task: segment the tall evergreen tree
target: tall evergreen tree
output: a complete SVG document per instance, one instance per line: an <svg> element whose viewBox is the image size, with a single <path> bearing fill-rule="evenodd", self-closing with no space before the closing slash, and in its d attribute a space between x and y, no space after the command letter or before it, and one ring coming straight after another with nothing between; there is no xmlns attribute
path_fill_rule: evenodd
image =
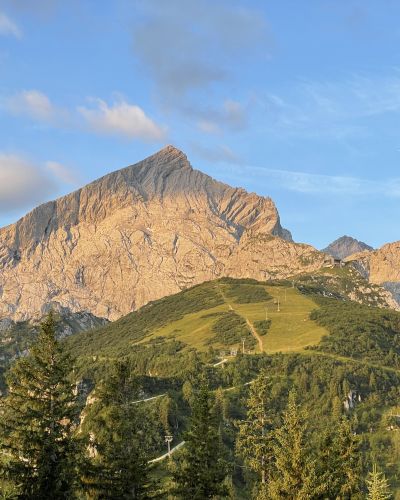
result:
<svg viewBox="0 0 400 500"><path fill-rule="evenodd" d="M368 493L367 500L388 500L393 497L390 492L388 481L383 473L377 471L377 467L375 463L372 470L369 474L367 481Z"/></svg>
<svg viewBox="0 0 400 500"><path fill-rule="evenodd" d="M12 367L7 375L8 393L6 397L0 400L0 451L8 458L1 465L1 475L19 486L21 497L29 499L47 498L56 499L71 498L78 478L78 466L80 462L81 448L74 434L78 412L77 398L73 385L68 379L72 364L71 358L65 353L61 344L57 341L53 314L51 312L43 323L36 344L31 348L28 356L17 361Z"/></svg>
<svg viewBox="0 0 400 500"><path fill-rule="evenodd" d="M246 419L239 424L239 431L236 446L237 454L242 457L246 465L258 475L258 488L262 496L261 491L265 490L267 481L271 473L272 459L272 418L270 394L271 392L271 382L263 373L254 382L251 386L249 396L247 400L247 414Z"/></svg>
<svg viewBox="0 0 400 500"><path fill-rule="evenodd" d="M309 500L318 498L322 491L322 488L317 479L315 461L311 456L307 442L307 427L306 423L307 419L307 414L297 404L295 391L291 391L289 395L287 407L284 413L282 426L277 429L274 433L273 453L275 461L275 468L270 482L268 486L268 495L264 498L275 499L282 499L286 498L300 500Z"/></svg>
<svg viewBox="0 0 400 500"><path fill-rule="evenodd" d="M329 427L326 429L320 441L319 462L319 474L323 482L325 495L330 498L352 498L360 494L361 480L361 461L360 440L354 431L352 421L345 416L335 416L330 422Z"/></svg>
<svg viewBox="0 0 400 500"><path fill-rule="evenodd" d="M198 500L202 500L210 498L227 496L228 492L224 482L228 473L228 469L218 431L218 420L213 410L214 399L208 388L207 384L203 381L197 393L194 393L192 400L192 413L188 430L184 437L186 443L181 457L177 460L173 474L173 479L175 484L174 493L178 498Z"/></svg>
<svg viewBox="0 0 400 500"><path fill-rule="evenodd" d="M109 498L118 499L133 498L137 499L144 498L146 493L147 480L146 421L137 404L131 404L137 397L138 390L136 379L131 375L131 371L127 363L118 362L113 365L111 373L98 388L93 396L95 400L87 412L83 426L84 432L91 436L91 447L93 458L92 467L85 479L86 489L90 492L91 498L102 499Z"/></svg>
<svg viewBox="0 0 400 500"><path fill-rule="evenodd" d="M332 430L329 430L322 444L322 449L321 464L324 469L322 476L324 480L326 494L331 498L349 498L359 493L361 484L361 464L360 441L359 437L355 434L352 422L345 415L340 418L333 421Z"/></svg>

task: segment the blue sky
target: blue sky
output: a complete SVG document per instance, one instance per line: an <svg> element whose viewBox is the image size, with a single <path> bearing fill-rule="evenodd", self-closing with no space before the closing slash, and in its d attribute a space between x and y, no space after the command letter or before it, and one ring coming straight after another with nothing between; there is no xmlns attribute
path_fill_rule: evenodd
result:
<svg viewBox="0 0 400 500"><path fill-rule="evenodd" d="M400 3L396 0L289 0L272 1L172 0L68 0L0 0L0 227L12 222L36 205L66 193L106 173L139 161L169 143L185 151L193 166L222 181L274 198L284 226L291 230L296 241L304 241L321 248L340 235L349 234L376 246L400 239L398 224L400 213L400 26Z"/></svg>

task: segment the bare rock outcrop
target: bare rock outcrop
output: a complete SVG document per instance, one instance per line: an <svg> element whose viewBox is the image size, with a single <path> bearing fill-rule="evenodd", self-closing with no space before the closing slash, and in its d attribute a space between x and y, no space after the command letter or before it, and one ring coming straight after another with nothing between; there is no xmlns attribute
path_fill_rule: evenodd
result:
<svg viewBox="0 0 400 500"><path fill-rule="evenodd" d="M368 251L357 253L346 258L345 261L350 263L366 278L372 283L381 285L390 292L396 301L400 304L400 240L383 246L377 250L368 252Z"/></svg>
<svg viewBox="0 0 400 500"><path fill-rule="evenodd" d="M151 301L201 282L223 276L241 277L247 276L259 279L274 277L282 278L301 271L312 271L323 266L326 256L310 246L293 243L289 232L281 227L278 212L272 200L219 182L192 168L184 154L171 145L137 164L107 175L69 195L40 206L14 224L0 230L0 318L23 320L41 316L51 304L74 312L87 311L96 316L113 320Z"/></svg>

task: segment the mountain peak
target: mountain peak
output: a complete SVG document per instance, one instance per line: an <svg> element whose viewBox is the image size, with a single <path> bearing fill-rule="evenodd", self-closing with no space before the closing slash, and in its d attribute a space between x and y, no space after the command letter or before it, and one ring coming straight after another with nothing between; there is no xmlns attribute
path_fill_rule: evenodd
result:
<svg viewBox="0 0 400 500"><path fill-rule="evenodd" d="M187 159L187 157L181 150L170 144L164 147L156 153L155 152L154 156L159 155L163 155L163 156L167 155L170 156L183 157Z"/></svg>
<svg viewBox="0 0 400 500"><path fill-rule="evenodd" d="M365 251L370 251L374 249L367 244L352 237L347 235L344 235L331 243L324 249L322 251L336 258L343 259L353 254Z"/></svg>
<svg viewBox="0 0 400 500"><path fill-rule="evenodd" d="M168 145L151 156L135 164L108 174L68 195L38 207L14 224L0 230L0 316L21 319L42 315L50 303L75 311L88 311L99 317L116 318L148 302L192 285L223 275L241 275L265 280L272 276L284 277L308 269L318 269L326 257L308 246L292 244L290 233L282 228L276 207L271 199L219 182L191 166L185 154L174 146Z"/></svg>

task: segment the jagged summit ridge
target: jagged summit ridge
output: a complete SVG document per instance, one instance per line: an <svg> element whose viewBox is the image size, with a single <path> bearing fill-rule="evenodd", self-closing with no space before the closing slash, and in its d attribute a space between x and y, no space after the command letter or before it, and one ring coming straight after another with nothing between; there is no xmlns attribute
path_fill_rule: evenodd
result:
<svg viewBox="0 0 400 500"><path fill-rule="evenodd" d="M109 174L58 200L41 205L16 223L0 230L0 318L25 319L42 314L50 306L67 308L73 312L86 311L100 317L114 319L135 309L150 301L178 291L183 288L224 275L262 279L287 276L303 270L318 269L326 257L311 247L292 243L290 233L281 227L278 211L271 199L228 186L191 167L186 155L171 145L143 161Z"/></svg>
<svg viewBox="0 0 400 500"><path fill-rule="evenodd" d="M0 260L2 256L2 240L6 242L7 247L12 249L11 255L19 255L21 249L34 246L40 242L48 239L51 234L61 228L67 231L81 223L98 223L111 215L118 210L140 203L147 203L155 198L165 205L175 204L178 198L185 198L192 209L204 209L204 205L218 215L239 235L250 225L257 226L259 231L261 225L266 225L266 231L291 240L291 234L280 227L279 216L274 204L270 198L265 198L238 188L234 188L213 179L209 176L192 168L185 154L173 146L168 146L143 161L106 175L76 191L57 200L46 203L38 207L14 224L0 230Z"/></svg>
<svg viewBox="0 0 400 500"><path fill-rule="evenodd" d="M345 235L335 240L324 249L322 251L330 255L335 258L343 259L353 254L360 252L373 250L373 248L365 243L354 238L346 235Z"/></svg>

